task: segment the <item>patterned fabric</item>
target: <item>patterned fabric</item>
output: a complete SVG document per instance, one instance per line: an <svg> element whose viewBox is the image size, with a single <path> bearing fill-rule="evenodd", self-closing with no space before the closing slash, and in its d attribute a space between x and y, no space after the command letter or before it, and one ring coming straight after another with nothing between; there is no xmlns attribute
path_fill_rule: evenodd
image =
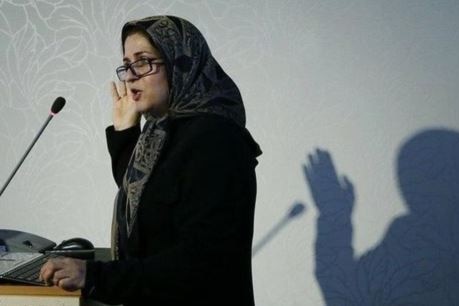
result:
<svg viewBox="0 0 459 306"><path fill-rule="evenodd" d="M112 229L112 246L114 257L119 258L118 244L120 232L119 222L117 214L121 211L125 217L127 235L128 239L132 237L143 190L156 164L167 136L169 123L173 118L188 117L206 113L216 114L231 120L241 127L245 127L245 112L240 93L237 87L230 77L225 73L213 57L204 38L197 28L186 20L172 16L155 16L126 23L122 30L122 42L123 48L126 37L134 30L139 29L147 34L164 59L170 88L169 99L169 112L159 119L151 114L144 114L146 122L137 143L127 169L123 182L115 201L115 210Z"/></svg>

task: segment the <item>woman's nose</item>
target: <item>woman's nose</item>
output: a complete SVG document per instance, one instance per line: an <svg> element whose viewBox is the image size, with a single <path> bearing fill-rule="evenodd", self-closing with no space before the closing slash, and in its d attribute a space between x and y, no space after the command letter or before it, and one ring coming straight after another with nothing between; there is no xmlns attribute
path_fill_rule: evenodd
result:
<svg viewBox="0 0 459 306"><path fill-rule="evenodd" d="M126 77L125 81L128 81L126 82L137 80L138 78L132 70L132 69L130 66L128 70L127 68L126 75Z"/></svg>

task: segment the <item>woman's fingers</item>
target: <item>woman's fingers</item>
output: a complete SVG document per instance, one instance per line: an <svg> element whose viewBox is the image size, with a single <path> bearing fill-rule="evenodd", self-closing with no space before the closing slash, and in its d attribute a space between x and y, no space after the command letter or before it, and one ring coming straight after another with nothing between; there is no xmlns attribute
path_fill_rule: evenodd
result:
<svg viewBox="0 0 459 306"><path fill-rule="evenodd" d="M115 82L112 81L111 84L111 92L113 101L116 102L120 99L120 96L119 96L117 88Z"/></svg>
<svg viewBox="0 0 459 306"><path fill-rule="evenodd" d="M113 101L116 102L125 97L127 93L127 91L126 86L124 82L118 82L118 85L114 82L112 80L111 85L111 93Z"/></svg>
<svg viewBox="0 0 459 306"><path fill-rule="evenodd" d="M59 280L60 280L68 277L67 272L62 269L57 271L56 271L53 276L53 282L57 287L58 285Z"/></svg>
<svg viewBox="0 0 459 306"><path fill-rule="evenodd" d="M54 279L53 279L56 272L57 271L62 268L61 267L61 262L57 259L50 259L41 267L39 279L43 281L48 285L52 285L54 283Z"/></svg>
<svg viewBox="0 0 459 306"><path fill-rule="evenodd" d="M43 269L43 267L40 273L39 280L43 281L46 285L53 285L53 280L52 282L53 274L54 274L53 270L47 268Z"/></svg>
<svg viewBox="0 0 459 306"><path fill-rule="evenodd" d="M118 91L119 95L121 98L125 96L126 96L127 93L125 92L127 91L125 82L118 82Z"/></svg>
<svg viewBox="0 0 459 306"><path fill-rule="evenodd" d="M58 286L66 290L71 290L71 291L83 288L85 279L86 271L86 263L82 260L66 258L58 258L54 259L51 259L42 266L40 273L40 279L44 281L48 285L53 285Z"/></svg>
<svg viewBox="0 0 459 306"><path fill-rule="evenodd" d="M113 125L116 130L122 130L134 126L139 123L140 119L140 113L138 113L136 109L136 105L135 101L131 98L131 92L127 90L125 82L120 82L116 83L112 81L110 86L111 88L111 93L113 101Z"/></svg>
<svg viewBox="0 0 459 306"><path fill-rule="evenodd" d="M69 291L73 291L78 289L74 283L70 278L63 278L59 280L55 285L65 290Z"/></svg>

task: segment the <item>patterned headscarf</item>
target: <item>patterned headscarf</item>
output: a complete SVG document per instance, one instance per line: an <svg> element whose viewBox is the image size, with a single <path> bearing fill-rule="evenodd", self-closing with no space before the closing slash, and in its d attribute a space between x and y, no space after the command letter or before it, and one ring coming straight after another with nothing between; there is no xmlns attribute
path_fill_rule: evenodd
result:
<svg viewBox="0 0 459 306"><path fill-rule="evenodd" d="M127 168L122 185L117 195L115 203L115 215L112 229L113 233L112 245L115 257L118 257L119 226L117 220L117 210L123 209L126 220L127 237L130 238L137 221L137 213L141 196L146 184L154 169L161 152L168 133L169 121L174 118L195 116L204 113L216 114L231 120L241 127L245 127L245 112L240 93L237 87L230 77L225 73L213 57L204 38L198 29L188 21L174 16L155 16L133 21L125 24L122 30L122 40L123 50L126 37L134 30L139 30L147 34L154 46L161 54L165 62L170 91L169 96L169 112L161 118L156 117L151 114L144 114L146 121Z"/></svg>

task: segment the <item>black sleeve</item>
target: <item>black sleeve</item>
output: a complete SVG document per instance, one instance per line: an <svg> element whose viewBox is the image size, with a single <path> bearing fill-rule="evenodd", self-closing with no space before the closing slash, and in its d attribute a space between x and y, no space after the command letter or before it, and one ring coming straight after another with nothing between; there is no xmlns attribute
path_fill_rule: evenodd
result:
<svg viewBox="0 0 459 306"><path fill-rule="evenodd" d="M142 259L103 263L99 262L88 262L88 282L95 285L91 297L107 302L116 303L125 303L133 300L137 296L150 297L149 301L157 303L186 301L193 302L214 300L216 305L253 305L253 298L251 274L251 246L253 231L253 221L256 186L254 167L254 159L240 133L233 129L225 130L208 130L203 134L193 138L192 148L188 157L189 161L183 171L183 179L181 189L181 200L177 208L174 221L179 239L176 245L154 256Z"/></svg>
<svg viewBox="0 0 459 306"><path fill-rule="evenodd" d="M131 156L136 144L138 138L140 134L140 124L135 126L124 130L119 131L115 131L113 126L106 127L106 134L108 150L110 154L112 163L112 171L114 179L118 186L120 186L125 172Z"/></svg>

